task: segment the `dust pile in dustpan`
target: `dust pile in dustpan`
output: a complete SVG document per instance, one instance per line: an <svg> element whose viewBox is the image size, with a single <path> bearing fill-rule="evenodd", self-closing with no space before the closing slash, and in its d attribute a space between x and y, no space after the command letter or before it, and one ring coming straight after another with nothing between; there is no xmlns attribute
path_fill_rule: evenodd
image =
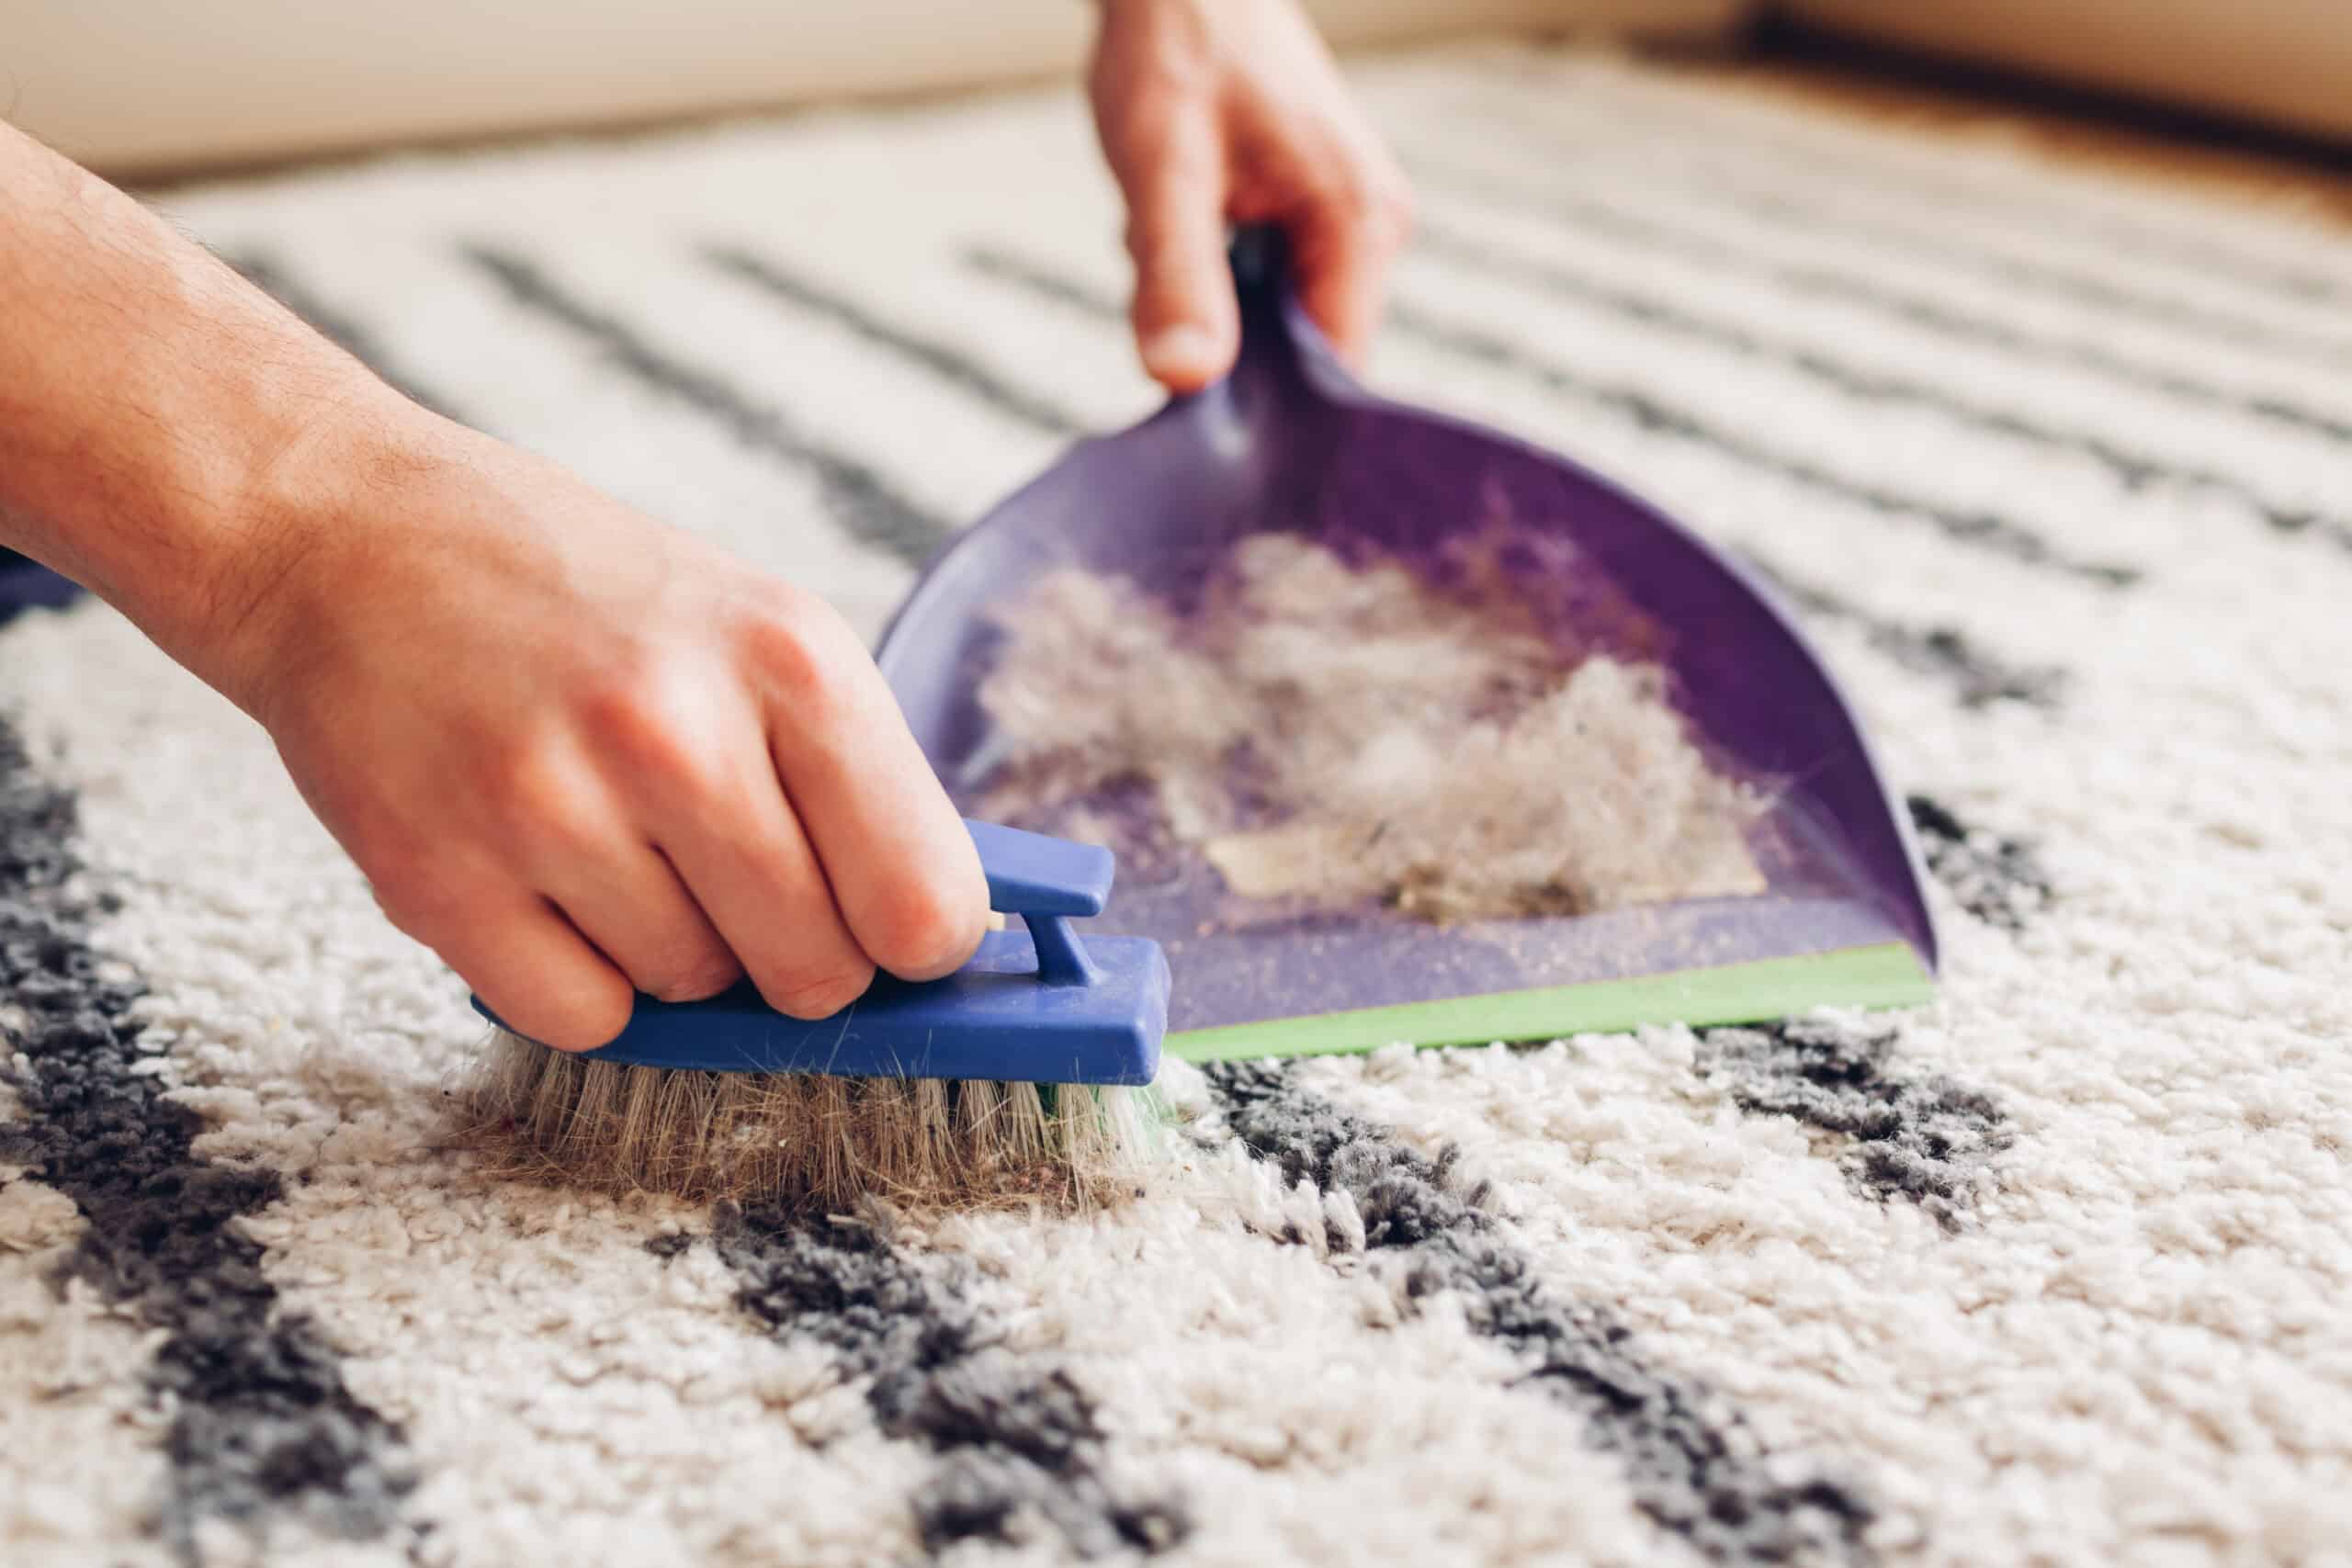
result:
<svg viewBox="0 0 2352 1568"><path fill-rule="evenodd" d="M1604 910L1640 904L1761 894L1768 885L1748 834L1768 810L1764 787L1713 767L1668 701L1662 670L1633 652L1596 647L1544 615L1528 590L1499 569L1503 541L1468 538L1438 581L1381 556L1349 562L1324 543L1267 533L1236 544L1192 616L1181 619L1134 581L1068 570L1049 574L996 615L1005 637L978 693L999 758L979 785L991 814L1123 847L1128 863L1159 864L1169 882L1192 881L1215 907L1200 934L1380 908L1440 925Z"/></svg>
<svg viewBox="0 0 2352 1568"><path fill-rule="evenodd" d="M1113 928L1161 942L1174 975L1167 1049L1190 1060L1524 1039L1674 1021L1698 1025L1778 1018L1822 1005L1904 1006L1929 996L1935 947L1912 842L1849 708L1790 622L1754 582L1689 531L1605 480L1527 445L1372 397L1344 376L1285 294L1275 251L1243 252L1245 353L1230 379L1120 435L1087 443L950 547L910 597L879 654L921 741L969 810L1114 848L1125 886Z"/></svg>

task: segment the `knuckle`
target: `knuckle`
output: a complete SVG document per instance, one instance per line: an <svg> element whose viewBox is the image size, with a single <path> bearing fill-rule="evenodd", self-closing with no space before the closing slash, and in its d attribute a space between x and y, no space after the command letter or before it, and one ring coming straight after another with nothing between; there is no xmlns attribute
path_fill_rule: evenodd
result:
<svg viewBox="0 0 2352 1568"><path fill-rule="evenodd" d="M741 968L730 953L699 943L695 949L651 966L647 974L631 976L639 988L664 1002L699 1001L724 992L741 976Z"/></svg>
<svg viewBox="0 0 2352 1568"><path fill-rule="evenodd" d="M576 849L583 838L584 806L577 782L571 778L557 748L535 739L517 741L490 755L481 765L484 780L479 803L490 818L490 829L503 842L548 844L563 850Z"/></svg>
<svg viewBox="0 0 2352 1568"><path fill-rule="evenodd" d="M374 900L387 922L402 934L416 942L431 946L433 934L444 925L422 901L393 880L381 876L370 879L370 886Z"/></svg>
<svg viewBox="0 0 2352 1568"><path fill-rule="evenodd" d="M599 740L632 749L659 747L667 738L669 714L653 680L643 671L631 670L605 675L587 688L579 700L579 712L583 724Z"/></svg>
<svg viewBox="0 0 2352 1568"><path fill-rule="evenodd" d="M855 647L855 638L831 606L805 592L785 587L766 604L748 617L742 630L745 651L770 695L800 709L826 709L839 703L843 683L844 646Z"/></svg>
<svg viewBox="0 0 2352 1568"><path fill-rule="evenodd" d="M516 972L462 975L487 998L507 1028L538 1043L567 1052L592 1050L613 1042L631 1021L635 994L622 975L605 965L565 965Z"/></svg>
<svg viewBox="0 0 2352 1568"><path fill-rule="evenodd" d="M688 697L651 673L634 672L616 679L590 694L583 702L582 716L596 746L624 768L630 778L644 780L670 794L699 790L707 782L707 752L690 716L695 710Z"/></svg>
<svg viewBox="0 0 2352 1568"><path fill-rule="evenodd" d="M398 931L430 946L439 935L462 927L464 917L473 899L449 878L442 874L426 856L414 852L397 852L388 856L380 855L366 867L371 892L379 909Z"/></svg>
<svg viewBox="0 0 2352 1568"><path fill-rule="evenodd" d="M987 922L982 900L956 897L956 890L935 877L885 890L868 908L869 919L860 927L873 933L867 949L883 968L912 977L923 977L963 962L977 945Z"/></svg>
<svg viewBox="0 0 2352 1568"><path fill-rule="evenodd" d="M1324 219L1333 228L1379 245L1398 243L1410 231L1415 209L1410 188L1402 176L1363 163L1340 165L1318 194Z"/></svg>
<svg viewBox="0 0 2352 1568"><path fill-rule="evenodd" d="M1171 168L1195 163L1214 141L1216 96L1214 77L1180 62L1159 60L1137 79L1127 80L1111 91L1109 84L1097 84L1095 94L1098 131L1114 175L1125 183L1147 180Z"/></svg>
<svg viewBox="0 0 2352 1568"><path fill-rule="evenodd" d="M876 970L872 963L849 961L814 972L800 972L778 977L762 987L763 997L779 1011L802 1020L819 1020L837 1013L862 996L875 979Z"/></svg>
<svg viewBox="0 0 2352 1568"><path fill-rule="evenodd" d="M543 1000L509 1016L529 1037L546 1045L567 1052L594 1050L616 1039L629 1021L634 999L619 987L568 989L567 996Z"/></svg>

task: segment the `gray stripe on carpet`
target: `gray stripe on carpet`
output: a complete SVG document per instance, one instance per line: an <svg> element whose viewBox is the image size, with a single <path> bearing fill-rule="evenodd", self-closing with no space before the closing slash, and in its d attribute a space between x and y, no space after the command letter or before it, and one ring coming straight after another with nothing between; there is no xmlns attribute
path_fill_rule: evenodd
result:
<svg viewBox="0 0 2352 1568"><path fill-rule="evenodd" d="M2052 898L2052 883L2032 843L1969 825L1947 807L1928 796L1915 794L1905 803L1929 869L1970 914L1994 927L2015 934Z"/></svg>
<svg viewBox="0 0 2352 1568"><path fill-rule="evenodd" d="M2102 344L2046 336L1927 294L1890 287L1868 272L1774 260L1714 236L1583 193L1535 192L1518 183L1472 173L1444 161L1417 154L1409 161L1419 179L1443 194L1516 213L1534 212L1564 227L1594 232L1758 279L1798 297L1824 299L1869 310L1951 340L1999 350L2024 359L2073 365L2117 381L2230 414L2283 425L2352 445L2352 418L2278 395L2238 392L2110 350Z"/></svg>
<svg viewBox="0 0 2352 1568"><path fill-rule="evenodd" d="M1782 1115L1850 1141L1838 1162L1855 1191L1882 1201L1899 1199L1917 1204L1949 1231L1957 1231L1989 1181L1992 1157L2014 1142L2003 1111L1992 1096L1938 1075L1916 1081L1894 1077L1887 1069L1899 1037L1897 1028L1882 1021L1853 1024L1803 1020L1757 1027L1701 1030L1696 1066L1703 1077L1728 1089L1736 1106L1749 1114Z"/></svg>
<svg viewBox="0 0 2352 1568"><path fill-rule="evenodd" d="M1969 240L1966 227L1949 223L1934 225L1836 211L1804 191L1773 187L1720 162L1694 166L1706 197L1768 225L1813 234L1843 233L1941 264L1957 265L1988 280L2244 347L2254 347L2277 357L2335 367L2352 363L2352 341L2301 335L2258 317L2167 293L2153 293L2055 262L2031 260ZM1561 147L1575 147L1577 140L1512 106L1466 96L1458 102L1463 113Z"/></svg>
<svg viewBox="0 0 2352 1568"><path fill-rule="evenodd" d="M282 1187L277 1171L218 1166L192 1151L205 1122L166 1093L132 1010L141 992L137 980L113 977L90 936L106 908L77 886L77 804L70 792L40 777L16 729L0 719L0 987L24 1021L6 1040L16 1055L7 1070L26 1119L0 1128L0 1153L75 1202L86 1228L63 1269L160 1337L145 1377L151 1393L171 1414L163 1441L169 1480L148 1527L193 1564L199 1522L223 1518L257 1531L274 1517L294 1517L314 1530L352 1541L382 1536L393 1526L414 1483L398 1427L358 1400L345 1384L334 1350L304 1317L283 1312L261 1266L263 1250L236 1223L277 1200Z"/></svg>
<svg viewBox="0 0 2352 1568"><path fill-rule="evenodd" d="M1016 385L961 352L881 318L852 299L770 258L736 246L708 246L700 254L708 265L795 307L835 322L871 344L922 367L940 380L968 394L981 404L1045 432L1064 436L1084 434L1089 425L1075 414L1036 391Z"/></svg>
<svg viewBox="0 0 2352 1568"><path fill-rule="evenodd" d="M2018 665L1979 648L1961 630L1942 624L1920 627L1883 617L1815 583L1798 581L1749 550L1740 550L1739 558L1805 615L1854 626L1869 644L1901 667L1942 682L1952 689L1961 708L1973 710L2010 701L2049 711L2061 705L2068 672L2054 665Z"/></svg>
<svg viewBox="0 0 2352 1568"><path fill-rule="evenodd" d="M2027 525L1996 512L1952 507L1834 473L1803 457L1783 455L1706 422L1643 390L1588 380L1564 365L1487 332L1441 320L1400 300L1391 310L1393 325L1445 352L1609 409L1650 430L1677 436L1767 473L1827 493L1887 518L1922 521L1954 543L2109 589L2134 586L2145 575L2138 567L2078 558L2061 550Z"/></svg>
<svg viewBox="0 0 2352 1568"><path fill-rule="evenodd" d="M1599 405L1652 431L1680 438L1757 469L1835 496L1886 517L1922 521L1956 543L2111 590L2132 586L2144 575L2137 567L2075 558L2062 552L2025 524L1994 513L1956 509L1836 475L1802 458L1781 455L1719 429L1645 392L1587 380L1566 367L1533 355L1492 334L1439 321L1401 299L1390 307L1389 325L1433 349L1527 379L1549 390ZM977 272L1086 314L1120 316L1118 307L1095 290L1042 264L997 245L967 248L964 260Z"/></svg>
<svg viewBox="0 0 2352 1568"><path fill-rule="evenodd" d="M2012 410L1984 406L1927 383L1864 369L1804 343L1778 340L1685 310L1658 296L1623 288L1551 260L1537 260L1478 243L1458 232L1423 220L1416 231L1416 244L1448 263L1560 298L1576 299L1627 321L1793 371L1837 392L1878 404L1906 405L1929 411L1968 428L2085 457L2104 469L2129 491L2165 483L2225 496L2245 506L2275 530L2291 534L2316 528L2343 548L2352 549L2352 522L2270 500L2241 478L2120 446L2100 435L2053 429Z"/></svg>
<svg viewBox="0 0 2352 1568"><path fill-rule="evenodd" d="M1514 1386L1560 1403L1581 1416L1590 1446L1620 1460L1642 1512L1716 1563L1871 1562L1866 1534L1877 1510L1857 1485L1791 1455L1772 1453L1738 1411L1703 1383L1647 1365L1634 1347L1633 1333L1599 1305L1558 1299L1463 1186L1451 1151L1434 1160L1421 1156L1369 1120L1347 1112L1296 1082L1292 1064L1216 1064L1205 1073L1230 1130L1254 1155L1275 1161L1286 1179L1351 1195L1364 1223L1366 1250L1401 1252L1408 1260L1407 1295L1457 1294L1472 1328L1522 1355L1528 1370Z"/></svg>
<svg viewBox="0 0 2352 1568"><path fill-rule="evenodd" d="M349 314L325 300L274 254L252 250L221 253L220 259L311 327L358 360L396 390L428 410L462 423L473 425L476 422L460 412L458 404L390 365L374 332Z"/></svg>
<svg viewBox="0 0 2352 1568"><path fill-rule="evenodd" d="M718 371L691 362L658 345L649 332L576 296L532 260L495 247L469 244L459 248L462 258L494 280L519 308L567 328L601 352L607 363L640 385L713 418L743 446L809 469L817 478L829 512L854 538L910 564L922 566L952 535L953 525L901 494L877 467L801 434L779 410L759 401Z"/></svg>
<svg viewBox="0 0 2352 1568"><path fill-rule="evenodd" d="M909 1499L915 1529L927 1552L938 1557L967 1541L1018 1542L1023 1525L1040 1518L1051 1524L1070 1553L1088 1559L1121 1552L1154 1555L1181 1542L1191 1531L1190 1503L1173 1491L1139 1492L1109 1479L1102 1467L1105 1441L1092 1400L1067 1371L1004 1348L1002 1332L972 1300L948 1258L921 1264L864 1224L730 1207L718 1211L713 1235L718 1254L739 1277L738 1304L775 1335L808 1335L840 1353L854 1373L869 1377L867 1405L886 1436L924 1446L940 1462Z"/></svg>

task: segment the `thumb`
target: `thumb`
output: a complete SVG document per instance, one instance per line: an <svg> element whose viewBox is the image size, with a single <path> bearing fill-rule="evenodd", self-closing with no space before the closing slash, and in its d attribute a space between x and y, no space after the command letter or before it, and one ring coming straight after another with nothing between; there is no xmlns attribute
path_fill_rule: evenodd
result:
<svg viewBox="0 0 2352 1568"><path fill-rule="evenodd" d="M1213 123L1204 108L1167 120L1149 157L1140 161L1130 186L1127 244L1137 274L1131 318L1146 371L1175 393L1196 391L1225 375L1238 353L1238 314L1227 259L1224 214L1226 192L1225 162Z"/></svg>

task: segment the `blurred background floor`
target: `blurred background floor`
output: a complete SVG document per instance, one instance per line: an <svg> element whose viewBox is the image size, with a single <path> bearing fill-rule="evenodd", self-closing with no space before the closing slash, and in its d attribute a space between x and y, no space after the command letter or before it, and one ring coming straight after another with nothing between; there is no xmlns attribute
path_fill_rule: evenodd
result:
<svg viewBox="0 0 2352 1568"><path fill-rule="evenodd" d="M1965 136L2005 136L2033 151L2131 179L2256 202L2352 225L2352 145L2222 113L1874 44L1788 25L1759 28L1744 54L1686 63L1728 91L1782 97L1887 124Z"/></svg>

